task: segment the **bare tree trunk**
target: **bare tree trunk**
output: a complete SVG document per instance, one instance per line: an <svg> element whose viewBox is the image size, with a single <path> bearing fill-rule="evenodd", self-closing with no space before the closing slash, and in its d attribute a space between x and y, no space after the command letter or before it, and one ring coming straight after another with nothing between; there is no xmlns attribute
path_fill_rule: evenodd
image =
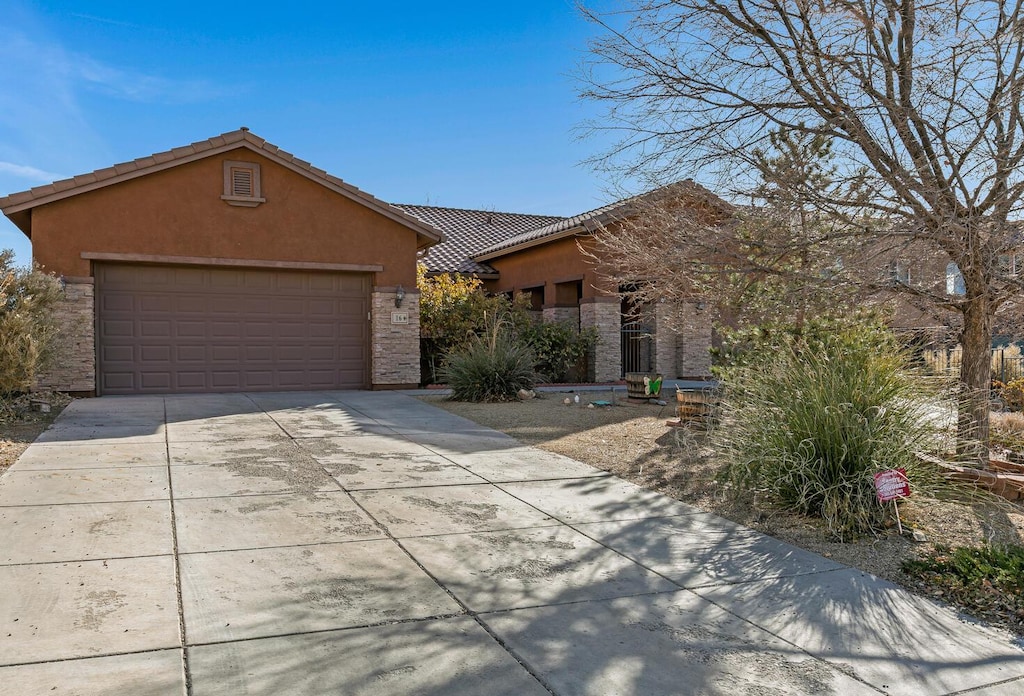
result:
<svg viewBox="0 0 1024 696"><path fill-rule="evenodd" d="M986 295L980 295L965 304L963 315L963 331L961 337L962 354L961 371L961 395L958 410L958 453L973 460L982 468L988 468L989 419L991 376L991 343L992 337L991 314Z"/></svg>

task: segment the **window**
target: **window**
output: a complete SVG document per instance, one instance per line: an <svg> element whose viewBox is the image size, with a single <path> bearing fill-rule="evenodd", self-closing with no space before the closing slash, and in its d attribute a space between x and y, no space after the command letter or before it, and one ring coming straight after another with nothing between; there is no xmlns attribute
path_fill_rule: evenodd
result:
<svg viewBox="0 0 1024 696"><path fill-rule="evenodd" d="M1002 276L1008 278L1014 278L1018 275L1020 268L1015 254L1011 254L998 255L997 264L998 273Z"/></svg>
<svg viewBox="0 0 1024 696"><path fill-rule="evenodd" d="M224 191L221 198L230 205L249 207L254 207L266 201L261 196L260 165L258 163L224 160Z"/></svg>
<svg viewBox="0 0 1024 696"><path fill-rule="evenodd" d="M909 266L906 262L900 261L894 261L889 268L889 278L893 284L910 286L910 275Z"/></svg>
<svg viewBox="0 0 1024 696"><path fill-rule="evenodd" d="M951 295L962 296L966 294L964 279L960 270L955 262L950 262L946 268L946 294Z"/></svg>

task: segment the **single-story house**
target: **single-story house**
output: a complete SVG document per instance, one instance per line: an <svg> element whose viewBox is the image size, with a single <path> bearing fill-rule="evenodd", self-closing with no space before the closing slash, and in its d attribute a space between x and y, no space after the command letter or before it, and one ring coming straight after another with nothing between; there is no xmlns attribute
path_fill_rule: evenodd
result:
<svg viewBox="0 0 1024 696"><path fill-rule="evenodd" d="M66 296L59 312L65 331L65 354L53 370L41 376L39 385L72 392L107 394L412 387L420 383L418 304L415 288L417 252L445 238L439 229L354 187L271 144L243 128L210 139L0 198L0 209L31 239L34 261L63 278Z"/></svg>
<svg viewBox="0 0 1024 696"><path fill-rule="evenodd" d="M570 218L386 203L284 151L245 129L0 198L0 210L31 239L34 261L62 278L66 294L58 315L64 328L63 359L39 379L40 386L78 393L115 394L325 389L406 388L420 383L420 365L416 262L423 258L430 272L475 274L492 293L529 293L544 320L568 320L596 330L599 339L590 374L597 381L619 380L626 371L659 371L667 377L707 375L709 367L710 321L686 322L686 331L668 331L662 307L648 308L642 322L622 301L617 287L608 287L584 253L595 230L614 226L630 214L634 199L626 199Z"/></svg>

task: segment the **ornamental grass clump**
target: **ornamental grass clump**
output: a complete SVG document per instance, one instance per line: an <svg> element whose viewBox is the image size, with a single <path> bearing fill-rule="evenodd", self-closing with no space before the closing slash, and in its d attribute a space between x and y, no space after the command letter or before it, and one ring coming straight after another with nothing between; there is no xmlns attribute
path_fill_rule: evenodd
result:
<svg viewBox="0 0 1024 696"><path fill-rule="evenodd" d="M885 328L874 322L847 324L834 320L816 320L816 324L760 350L751 351L741 365L721 371L725 395L722 423L715 436L729 463L722 476L738 490L764 493L791 511L823 518L831 532L840 539L881 530L892 508L878 505L873 485L873 474L884 469L905 468L916 494L934 491L940 485L938 473L923 466L915 454L935 448L937 440L936 403L925 384L910 368L908 358Z"/></svg>
<svg viewBox="0 0 1024 696"><path fill-rule="evenodd" d="M538 379L534 369L535 357L529 346L515 337L506 318L492 316L487 319L486 330L470 339L466 346L449 354L441 370L441 377L452 388L452 400L477 402L486 401L508 401L516 398L520 389L531 389Z"/></svg>

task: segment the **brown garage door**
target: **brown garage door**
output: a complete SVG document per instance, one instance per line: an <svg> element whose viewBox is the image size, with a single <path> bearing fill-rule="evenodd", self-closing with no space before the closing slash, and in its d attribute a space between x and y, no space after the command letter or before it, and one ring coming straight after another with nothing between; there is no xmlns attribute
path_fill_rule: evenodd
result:
<svg viewBox="0 0 1024 696"><path fill-rule="evenodd" d="M99 386L102 394L257 391L351 388L366 386L369 277L365 274L147 265L98 264L95 271L98 315L97 331Z"/></svg>

